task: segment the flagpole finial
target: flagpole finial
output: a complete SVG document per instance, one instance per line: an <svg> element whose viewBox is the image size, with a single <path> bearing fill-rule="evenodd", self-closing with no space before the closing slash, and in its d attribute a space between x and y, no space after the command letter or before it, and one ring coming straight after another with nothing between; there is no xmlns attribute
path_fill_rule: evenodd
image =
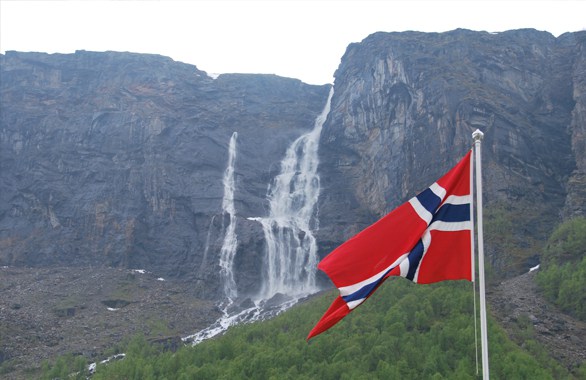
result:
<svg viewBox="0 0 586 380"><path fill-rule="evenodd" d="M472 137L475 142L477 141L481 141L483 139L484 133L482 132L478 129L477 129L473 132Z"/></svg>

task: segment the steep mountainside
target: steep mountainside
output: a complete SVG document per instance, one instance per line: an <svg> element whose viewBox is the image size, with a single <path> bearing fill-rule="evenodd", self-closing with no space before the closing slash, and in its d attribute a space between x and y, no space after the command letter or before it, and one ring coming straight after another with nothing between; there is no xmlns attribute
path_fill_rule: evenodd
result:
<svg viewBox="0 0 586 380"><path fill-rule="evenodd" d="M258 268L262 250L262 229L258 223L245 219L266 214L266 189L291 141L312 128L328 94L328 86L309 86L297 80L267 75L223 75L213 79L195 67L160 56L110 52L102 53L79 51L71 55L9 52L1 56L0 179L0 265L19 266L73 265L78 266L97 265L147 269L165 277L191 277L211 295L219 285L218 257L227 221L222 218L223 176L228 160L228 143L233 132L239 132L235 173L238 190L235 201L238 217L241 259L245 268ZM241 271L241 281L245 287L257 282L258 272Z"/></svg>
<svg viewBox="0 0 586 380"><path fill-rule="evenodd" d="M572 115L571 132L572 130L572 146L573 152L576 162L576 168L568 182L568 195L566 203L565 213L565 217L582 216L586 215L586 106L586 35L582 33L577 37L580 41L575 50L576 56L574 66L572 72L573 98L576 103Z"/></svg>
<svg viewBox="0 0 586 380"><path fill-rule="evenodd" d="M349 46L335 75L335 94L330 118L324 127L321 144L322 166L321 240L328 249L382 215L430 184L457 161L472 146L471 133L479 127L485 134L483 149L484 198L487 204L488 230L501 231L509 235L497 237L517 246L514 255L502 241L488 241L491 261L501 273L517 273L537 258L536 248L559 218L564 206L567 214L584 213L584 121L585 114L583 88L586 75L583 56L586 33L565 34L556 39L548 33L531 30L520 30L494 34L464 30L456 30L448 33L375 33L360 43Z"/></svg>
<svg viewBox="0 0 586 380"><path fill-rule="evenodd" d="M277 173L288 146L303 133L310 131L327 98L330 86L309 86L297 80L267 75L220 75L216 80L194 67L160 56L110 52L100 53L80 51L70 55L9 52L1 57L0 103L0 266L97 265L147 269L162 276L189 278L211 298L220 291L219 256L229 219L222 210L223 178L228 161L228 145L233 132L238 132L235 163L235 204L238 244L235 262L237 287L250 291L259 291L259 273L266 244L259 218L268 214L267 188ZM583 215L585 208L586 156L584 146L586 111L584 50L586 33L569 33L556 38L546 32L519 30L495 34L457 30L445 33L377 33L349 46L336 73L331 111L323 127L319 148L321 185L317 236L320 256L436 179L471 147L471 132L478 127L486 133L483 148L487 241L490 261L500 274L516 274L538 260L538 247L561 216Z"/></svg>

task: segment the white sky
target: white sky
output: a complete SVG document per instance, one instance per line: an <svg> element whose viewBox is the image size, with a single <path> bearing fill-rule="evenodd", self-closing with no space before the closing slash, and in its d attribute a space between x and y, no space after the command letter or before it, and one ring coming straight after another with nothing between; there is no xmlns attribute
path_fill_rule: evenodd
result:
<svg viewBox="0 0 586 380"><path fill-rule="evenodd" d="M76 50L104 51L109 50L161 54L176 60L192 64L209 73L269 73L296 78L311 84L332 83L333 75L348 44L360 41L376 31L407 31L441 32L461 28L494 32L528 27L548 31L556 36L568 31L586 30L586 0L494 0L490 1L468 0L447 1L351 0L251 0L116 1L80 0L56 1L0 0L0 51L4 54L7 50L72 53Z"/></svg>

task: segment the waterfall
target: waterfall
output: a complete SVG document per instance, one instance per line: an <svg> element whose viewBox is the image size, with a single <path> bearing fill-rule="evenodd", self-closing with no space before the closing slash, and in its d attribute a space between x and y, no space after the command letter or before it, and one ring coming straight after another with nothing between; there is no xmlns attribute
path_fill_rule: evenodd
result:
<svg viewBox="0 0 586 380"><path fill-rule="evenodd" d="M224 173L223 179L224 193L222 204L223 217L228 216L228 223L220 253L220 273L223 284L225 296L232 301L237 295L237 290L234 278L233 269L233 264L238 242L236 232L236 213L234 204L235 182L235 174L236 144L238 133L234 132L231 137L229 144L229 154L227 167Z"/></svg>
<svg viewBox="0 0 586 380"><path fill-rule="evenodd" d="M235 189L234 170L237 133L233 134L230 141L229 158L223 181L224 187L223 214L229 216L229 222L221 250L220 261L222 279L227 300L219 305L223 315L218 320L208 327L182 339L194 345L224 332L231 326L270 318L293 306L301 297L317 291L316 274L318 258L316 240L312 231L318 228L316 210L320 187L320 180L317 172L318 162L318 146L322 127L329 113L331 100L333 93L332 89L322 113L315 120L314 128L294 141L288 149L281 163L281 170L268 188L269 216L248 219L260 222L263 229L266 245L264 265L262 271L262 287L252 305L240 306L234 304L237 292L232 269L237 246L237 239L235 231L235 220L234 193ZM288 295L276 302L271 298L278 293Z"/></svg>
<svg viewBox="0 0 586 380"><path fill-rule="evenodd" d="M266 245L265 259L262 275L262 286L258 299L268 299L278 293L294 296L304 295L317 291L316 280L316 269L318 261L316 240L312 230L318 228L315 208L318 200L320 188L320 180L317 170L319 161L318 148L322 127L329 113L331 100L333 93L332 89L322 113L315 120L314 128L294 141L287 151L281 163L281 171L269 186L267 196L269 203L269 217L249 218L258 221L262 224Z"/></svg>

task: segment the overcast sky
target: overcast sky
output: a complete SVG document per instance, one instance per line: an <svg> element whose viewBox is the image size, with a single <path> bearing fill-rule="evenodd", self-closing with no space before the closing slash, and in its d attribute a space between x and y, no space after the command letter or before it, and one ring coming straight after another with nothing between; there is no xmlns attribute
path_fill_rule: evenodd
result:
<svg viewBox="0 0 586 380"><path fill-rule="evenodd" d="M333 75L348 44L360 41L376 31L412 31L439 32L462 28L495 32L529 27L548 31L554 35L586 29L586 0L564 0L551 1L529 0L495 0L489 1L467 0L450 1L338 0L250 0L116 1L76 0L53 1L0 0L0 50L3 54L8 50L72 53L76 50L104 51L109 50L161 54L176 60L192 64L211 74L232 72L245 73L268 73L300 79L311 84L332 83Z"/></svg>

